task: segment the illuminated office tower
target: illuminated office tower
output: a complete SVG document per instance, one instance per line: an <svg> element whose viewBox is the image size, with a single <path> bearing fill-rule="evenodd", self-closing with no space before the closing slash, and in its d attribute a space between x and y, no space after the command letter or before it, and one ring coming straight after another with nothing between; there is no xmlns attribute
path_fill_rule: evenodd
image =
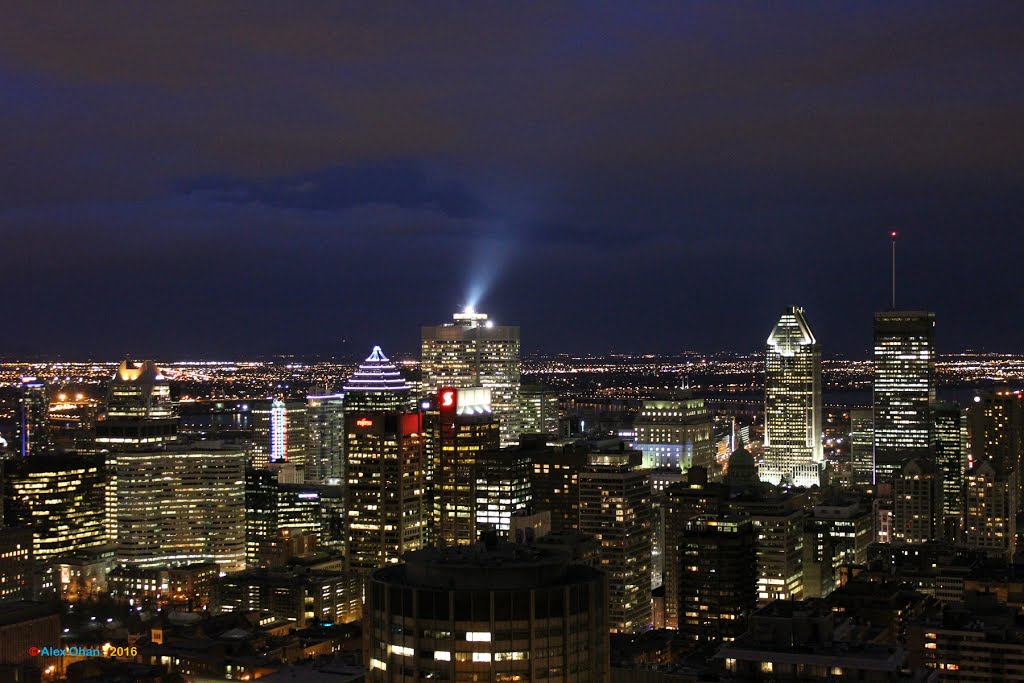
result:
<svg viewBox="0 0 1024 683"><path fill-rule="evenodd" d="M1006 386L981 393L975 397L967 412L968 427L971 459L976 463L988 460L998 467L1015 470L1018 474L1018 486L1024 487L1024 423L1024 392L1010 390ZM1018 502L1024 499L1024 489L1018 492Z"/></svg>
<svg viewBox="0 0 1024 683"><path fill-rule="evenodd" d="M6 526L31 528L33 535L33 555L36 560L42 560L107 544L107 535L105 527L104 492L107 481L103 458L99 456L69 455L42 455L9 460L3 463L3 488L4 522Z"/></svg>
<svg viewBox="0 0 1024 683"><path fill-rule="evenodd" d="M261 468L289 466L304 470L306 462L307 438L307 402L299 400L285 400L280 397L255 402L250 403L253 437L249 458L253 467Z"/></svg>
<svg viewBox="0 0 1024 683"><path fill-rule="evenodd" d="M714 448L711 417L705 406L703 398L694 398L686 389L666 393L664 398L645 399L634 424L635 432L633 447L643 453L643 466L647 468L672 468L685 471L692 466L712 467Z"/></svg>
<svg viewBox="0 0 1024 683"><path fill-rule="evenodd" d="M981 461L965 473L962 542L964 546L984 551L992 557L1008 561L1015 555L1016 547L1018 496L1017 473L1001 467L989 461Z"/></svg>
<svg viewBox="0 0 1024 683"><path fill-rule="evenodd" d="M153 361L133 362L125 360L120 365L109 385L105 407L95 424L97 448L110 451L155 450L173 444L178 440L179 419L166 377Z"/></svg>
<svg viewBox="0 0 1024 683"><path fill-rule="evenodd" d="M750 615L757 608L756 533L750 521L739 517L705 518L697 517L685 523L679 534L680 571L678 593L681 603L678 607L679 619L678 629L688 640L715 643L731 641L744 632Z"/></svg>
<svg viewBox="0 0 1024 683"><path fill-rule="evenodd" d="M889 483L905 461L917 457L929 457L934 442L931 407L935 400L935 318L933 313L922 311L891 311L876 313L874 319L874 437L875 483Z"/></svg>
<svg viewBox="0 0 1024 683"><path fill-rule="evenodd" d="M307 444L305 470L305 475L307 483L325 483L331 479L344 479L343 465L344 431L344 394L332 395L312 395L307 397Z"/></svg>
<svg viewBox="0 0 1024 683"><path fill-rule="evenodd" d="M406 411L412 408L412 394L410 386L396 366L383 353L380 346L374 346L370 355L358 367L344 385L344 405L346 411Z"/></svg>
<svg viewBox="0 0 1024 683"><path fill-rule="evenodd" d="M33 529L29 527L16 528L8 527L0 527L0 602L11 600L31 600L33 593Z"/></svg>
<svg viewBox="0 0 1024 683"><path fill-rule="evenodd" d="M520 328L516 326L497 326L484 314L468 310L454 315L452 323L422 327L421 366L423 392L428 394L444 388L458 388L483 387L491 391L491 408L500 425L502 447L516 443L522 430L519 418L521 362L520 357Z"/></svg>
<svg viewBox="0 0 1024 683"><path fill-rule="evenodd" d="M892 541L913 544L917 544L943 539L943 482L941 469L927 459L914 459L907 462L893 478L893 524Z"/></svg>
<svg viewBox="0 0 1024 683"><path fill-rule="evenodd" d="M477 539L477 527L475 516L477 505L477 483L475 472L477 460L482 452L499 448L500 437L499 424L491 409L489 388L442 388L438 395L439 423L439 446L434 471L434 523L438 544L442 546L472 545Z"/></svg>
<svg viewBox="0 0 1024 683"><path fill-rule="evenodd" d="M874 443L873 428L874 412L872 408L850 409L850 440L851 466L853 483L857 485L869 485L873 483L874 471Z"/></svg>
<svg viewBox="0 0 1024 683"><path fill-rule="evenodd" d="M49 425L49 403L46 383L34 377L23 377L21 381L19 403L19 428L20 450L22 456L35 456L44 454L50 451L52 446Z"/></svg>
<svg viewBox="0 0 1024 683"><path fill-rule="evenodd" d="M520 389L520 425L522 434L543 434L554 436L560 434L560 418L559 395L557 391L541 385L522 385Z"/></svg>
<svg viewBox="0 0 1024 683"><path fill-rule="evenodd" d="M239 449L206 448L201 445L194 448L167 448L161 451L116 453L108 456L107 516L110 539L115 544L118 561L139 566L181 565L200 562L216 562L224 572L244 570L246 551L245 488L245 453Z"/></svg>
<svg viewBox="0 0 1024 683"><path fill-rule="evenodd" d="M526 513L531 507L531 476L532 464L529 456L517 447L486 451L478 455L475 470L477 507L475 513L478 536L488 530L494 530L501 539L510 540L511 521L514 515Z"/></svg>
<svg viewBox="0 0 1024 683"><path fill-rule="evenodd" d="M366 680L371 683L402 682L413 680L462 681L555 681L579 683L610 683L608 623L605 576L593 567L569 563L566 552L531 546L490 542L481 549L428 548L408 555L406 562L373 571L367 584L364 625L368 654Z"/></svg>
<svg viewBox="0 0 1024 683"><path fill-rule="evenodd" d="M266 567L269 563L269 546L278 533L277 500L277 474L268 470L247 467L245 471L245 532L246 564L247 568Z"/></svg>
<svg viewBox="0 0 1024 683"><path fill-rule="evenodd" d="M651 506L651 488L649 472L639 467L642 455L636 451L611 453L592 453L588 466L580 475L580 531L594 536L600 541L600 566L608 573L610 622L610 631L618 633L637 633L648 629L652 622L651 597L652 531Z"/></svg>
<svg viewBox="0 0 1024 683"><path fill-rule="evenodd" d="M367 571L398 561L405 553L422 548L425 544L429 518L425 461L425 438L422 412L409 412L397 410L375 410L371 411L346 411L345 423L346 520L349 567L358 571Z"/></svg>
<svg viewBox="0 0 1024 683"><path fill-rule="evenodd" d="M311 534L316 536L316 544L318 548L344 553L346 546L346 538L347 530L344 517L345 503L345 489L340 485L283 483L279 479L277 483L276 520L278 532L294 536L301 534Z"/></svg>
<svg viewBox="0 0 1024 683"><path fill-rule="evenodd" d="M734 497L727 502L726 507L730 514L746 515L752 520L757 537L758 595L759 606L776 600L798 600L803 598L803 553L804 529L807 516L805 509L807 501L806 495L787 492L766 492L760 495Z"/></svg>
<svg viewBox="0 0 1024 683"><path fill-rule="evenodd" d="M954 519L953 528L958 527L962 508L962 502L964 474L967 468L967 435L966 418L958 404L938 400L933 406L932 411L934 422L934 461L941 470L943 482L943 512L948 524L950 519ZM948 540L955 540L954 536Z"/></svg>
<svg viewBox="0 0 1024 683"><path fill-rule="evenodd" d="M760 473L762 480L775 484L785 480L800 485L812 485L820 483L818 472L823 462L822 423L821 351L800 307L786 307L767 340L765 363L765 461Z"/></svg>

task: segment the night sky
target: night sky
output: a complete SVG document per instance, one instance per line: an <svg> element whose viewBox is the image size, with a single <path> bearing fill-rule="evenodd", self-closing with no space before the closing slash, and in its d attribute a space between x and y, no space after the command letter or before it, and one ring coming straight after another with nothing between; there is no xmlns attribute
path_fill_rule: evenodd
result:
<svg viewBox="0 0 1024 683"><path fill-rule="evenodd" d="M970 348L1024 353L1024 2L566 3L211 3L5 3L0 6L0 230L3 296L0 354L224 358L288 352L365 355L376 342L396 354L417 350L420 325L446 321L459 305L473 300L500 323L521 324L525 350L547 352L760 350L782 306L803 305L826 354L868 355L872 312L889 306L889 228L900 230L898 304L937 311L939 352Z"/></svg>

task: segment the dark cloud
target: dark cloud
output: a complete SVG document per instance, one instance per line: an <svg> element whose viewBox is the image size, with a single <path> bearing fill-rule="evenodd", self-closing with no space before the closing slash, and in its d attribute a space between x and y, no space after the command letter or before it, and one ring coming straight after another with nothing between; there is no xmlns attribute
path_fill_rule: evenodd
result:
<svg viewBox="0 0 1024 683"><path fill-rule="evenodd" d="M0 5L0 150L0 225L9 290L8 320L20 320L18 349L109 352L136 345L164 352L262 352L359 336L413 351L417 325L446 317L454 305L476 296L501 319L521 321L528 345L551 348L757 348L781 305L803 302L827 349L860 353L867 345L871 311L886 302L886 227L901 229L901 289L907 301L937 309L944 346L1019 347L1020 329L999 312L1024 304L1012 254L1024 213L1024 28L1020 3L525 3L370 5L181 2L172 4ZM140 310L158 304L159 316L116 330L88 323L95 309ZM73 275L91 284L71 289L55 286ZM267 324L270 306L280 306L284 323Z"/></svg>

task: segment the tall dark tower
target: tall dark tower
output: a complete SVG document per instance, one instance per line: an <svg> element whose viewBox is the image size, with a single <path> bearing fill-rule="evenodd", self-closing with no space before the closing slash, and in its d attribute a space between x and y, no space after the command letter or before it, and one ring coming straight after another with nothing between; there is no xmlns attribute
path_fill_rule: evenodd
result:
<svg viewBox="0 0 1024 683"><path fill-rule="evenodd" d="M875 482L889 482L904 462L914 458L931 457L933 441L932 405L936 398L935 375L935 315L926 311L888 311L874 314L874 386L873 393Z"/></svg>
<svg viewBox="0 0 1024 683"><path fill-rule="evenodd" d="M20 451L22 456L35 456L47 453L51 447L49 428L49 404L47 386L45 382L34 377L23 377L21 383L21 394L19 400L19 417Z"/></svg>

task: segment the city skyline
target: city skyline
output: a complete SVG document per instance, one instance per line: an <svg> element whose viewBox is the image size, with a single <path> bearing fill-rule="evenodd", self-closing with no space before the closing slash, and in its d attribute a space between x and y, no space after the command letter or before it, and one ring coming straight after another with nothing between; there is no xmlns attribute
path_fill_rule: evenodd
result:
<svg viewBox="0 0 1024 683"><path fill-rule="evenodd" d="M888 229L899 230L899 306L936 311L942 348L1019 351L1020 328L995 312L1022 307L1012 246L1024 212L1020 103L1024 65L1017 4L814 7L792 3L759 8L592 4L555 7L476 6L453 14L417 8L411 23L378 9L196 7L69 10L36 5L4 8L0 21L11 30L0 48L0 83L7 103L0 138L7 160L0 184L0 227L11 288L5 313L16 329L0 349L5 353L152 357L238 354L359 352L373 342L398 352L415 349L415 327L443 319L468 302L525 331L524 351L752 349L780 306L801 305L814 317L816 332L836 354L870 349L869 316L889 305ZM94 325L102 310L143 324ZM631 326L606 324L626 312Z"/></svg>

